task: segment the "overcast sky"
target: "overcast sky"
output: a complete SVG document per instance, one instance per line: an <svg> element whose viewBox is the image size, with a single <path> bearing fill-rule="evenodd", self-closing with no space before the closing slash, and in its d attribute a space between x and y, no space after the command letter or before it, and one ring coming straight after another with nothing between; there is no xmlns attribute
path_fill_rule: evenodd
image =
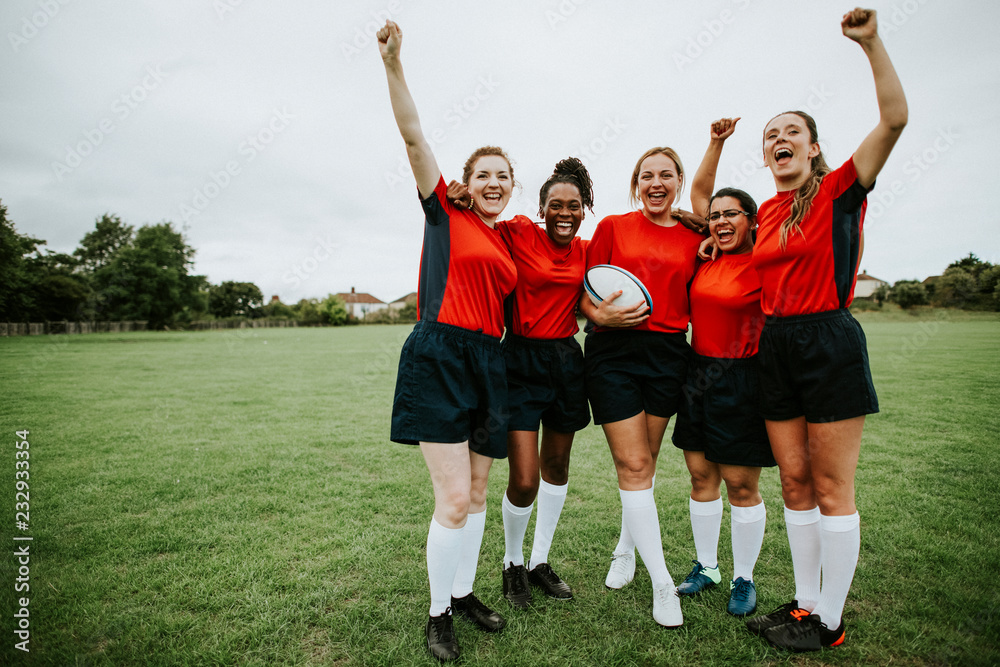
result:
<svg viewBox="0 0 1000 667"><path fill-rule="evenodd" d="M717 184L744 187L760 202L774 194L773 179L762 165L761 136L766 121L783 110L802 108L815 115L829 164L842 164L878 121L870 65L859 47L841 35L839 20L850 4L780 0L661 1L559 0L492 2L189 0L3 0L0 10L4 39L0 61L0 196L19 232L48 240L50 250L70 252L106 211L135 226L172 220L196 251L194 271L213 282L250 281L287 303L356 288L388 302L416 289L423 218L391 109L374 31L390 15L403 29L402 59L425 129L446 179L458 178L466 155L482 144L502 145L515 161L515 178L523 185L502 216L537 213L537 190L558 160L572 154L585 160L595 181L595 214L586 218L580 234L589 238L602 216L629 211L626 188L636 158L654 144L674 146L692 177L707 145L709 122L724 115L743 117L719 164ZM862 268L887 281L933 275L969 252L1000 264L999 221L991 199L998 186L996 155L1000 142L1000 3L983 1L894 0L874 2L884 40L908 94L910 122L871 195Z"/></svg>

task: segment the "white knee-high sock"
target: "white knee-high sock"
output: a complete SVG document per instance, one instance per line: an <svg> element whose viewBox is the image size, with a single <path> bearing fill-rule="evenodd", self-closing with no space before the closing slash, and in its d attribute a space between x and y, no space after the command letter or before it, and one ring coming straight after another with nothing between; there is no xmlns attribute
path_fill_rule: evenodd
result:
<svg viewBox="0 0 1000 667"><path fill-rule="evenodd" d="M766 515L765 505L762 501L759 505L748 507L742 507L731 505L731 519L733 566L733 580L741 577L749 581L753 581L753 570L759 556L765 531Z"/></svg>
<svg viewBox="0 0 1000 667"><path fill-rule="evenodd" d="M614 550L614 554L620 554L633 553L635 549L635 543L628 531L623 512L620 533L620 538L618 543ZM655 481L656 477L654 473L652 480L651 490L655 490Z"/></svg>
<svg viewBox="0 0 1000 667"><path fill-rule="evenodd" d="M478 564L480 549L484 533L486 514L485 508L483 511L475 514L468 514L461 545L457 567L452 588L452 596L458 598L464 597L472 592Z"/></svg>
<svg viewBox="0 0 1000 667"><path fill-rule="evenodd" d="M533 503L525 508L515 506L510 501L505 492L502 502L502 511L505 541L505 553L503 563L503 570L511 564L516 565L523 565L523 541L533 508Z"/></svg>
<svg viewBox="0 0 1000 667"><path fill-rule="evenodd" d="M696 551L697 559L703 567L714 568L718 566L718 558L717 554L723 511L723 500L719 498L708 502L701 502L689 499L690 518Z"/></svg>
<svg viewBox="0 0 1000 667"><path fill-rule="evenodd" d="M838 628L841 623L843 610L855 573L860 551L860 522L859 513L843 516L820 516L820 530L822 549L822 585L818 603L814 611L831 630Z"/></svg>
<svg viewBox="0 0 1000 667"><path fill-rule="evenodd" d="M666 567L662 549L660 525L652 489L633 491L620 490L624 521L649 574L654 588L658 588L668 584L672 586L673 582Z"/></svg>
<svg viewBox="0 0 1000 667"><path fill-rule="evenodd" d="M450 529L443 526L432 518L427 539L426 553L431 599L429 615L438 616L445 612L451 603L451 593L463 538L464 528Z"/></svg>
<svg viewBox="0 0 1000 667"><path fill-rule="evenodd" d="M813 612L818 602L820 593L820 567L821 561L820 530L819 526L820 512L818 507L802 511L791 510L785 507L784 511L787 533L792 559L797 601L799 607Z"/></svg>
<svg viewBox="0 0 1000 667"><path fill-rule="evenodd" d="M548 562L548 556L556 528L562 512L567 495L568 485L554 485L541 480L538 497L538 510L533 540L532 550L528 565L529 570L541 563Z"/></svg>

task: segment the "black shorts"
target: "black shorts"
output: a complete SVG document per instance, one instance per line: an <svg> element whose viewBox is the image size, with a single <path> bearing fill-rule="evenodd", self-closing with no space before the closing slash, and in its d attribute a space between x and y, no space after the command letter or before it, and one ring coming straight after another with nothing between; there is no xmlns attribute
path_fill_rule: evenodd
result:
<svg viewBox="0 0 1000 667"><path fill-rule="evenodd" d="M687 381L684 386L672 437L673 444L683 450L704 452L706 459L714 463L752 467L770 467L776 465L760 411L760 395L757 357L737 359L707 357L693 354Z"/></svg>
<svg viewBox="0 0 1000 667"><path fill-rule="evenodd" d="M878 402L871 376L865 336L860 325L846 309L820 313L779 318L768 316L761 334L758 357L761 371L762 413L765 419L779 421L804 416L808 423L822 423L843 420L879 412Z"/></svg>
<svg viewBox="0 0 1000 667"><path fill-rule="evenodd" d="M573 433L586 427L590 421L585 385L583 352L574 337L550 340L532 339L508 334L504 339L503 348L507 371L509 414L508 431L538 431L540 423L556 432Z"/></svg>
<svg viewBox="0 0 1000 667"><path fill-rule="evenodd" d="M684 333L670 333L626 330L589 333L585 340L585 361L587 394L591 404L595 424L610 423L630 418L642 412L667 419L675 414L685 378L690 350Z"/></svg>
<svg viewBox="0 0 1000 667"><path fill-rule="evenodd" d="M505 458L507 454L507 396L506 373L500 339L447 324L419 321L405 342L400 356L392 415L390 440L405 444L418 444L422 442L454 443L468 441L471 451L494 458Z"/></svg>

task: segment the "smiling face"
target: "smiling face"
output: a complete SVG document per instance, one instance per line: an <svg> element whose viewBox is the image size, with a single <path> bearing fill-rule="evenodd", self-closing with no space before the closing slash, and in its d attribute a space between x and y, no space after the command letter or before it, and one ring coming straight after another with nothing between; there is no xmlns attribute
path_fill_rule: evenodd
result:
<svg viewBox="0 0 1000 667"><path fill-rule="evenodd" d="M656 153L645 158L640 164L638 170L637 186L638 196L647 217L655 221L669 215L671 207L681 186L681 174L675 161L663 153Z"/></svg>
<svg viewBox="0 0 1000 667"><path fill-rule="evenodd" d="M739 254L750 252L753 247L751 232L753 223L746 213L744 207L736 197L725 196L712 199L709 226L709 231L719 250L727 254Z"/></svg>
<svg viewBox="0 0 1000 667"><path fill-rule="evenodd" d="M550 187L544 206L544 216L546 232L550 239L558 245L568 245L576 235L584 217L584 211L581 195L577 186L569 183L557 182Z"/></svg>
<svg viewBox="0 0 1000 667"><path fill-rule="evenodd" d="M763 142L765 162L771 171L779 191L797 188L810 175L812 159L820 153L820 147L816 137L812 135L805 119L794 113L784 113L771 120L765 128Z"/></svg>
<svg viewBox="0 0 1000 667"><path fill-rule="evenodd" d="M484 155L476 160L466 184L472 197L475 212L488 223L496 220L506 206L511 196L513 184L510 165L504 158L496 155Z"/></svg>

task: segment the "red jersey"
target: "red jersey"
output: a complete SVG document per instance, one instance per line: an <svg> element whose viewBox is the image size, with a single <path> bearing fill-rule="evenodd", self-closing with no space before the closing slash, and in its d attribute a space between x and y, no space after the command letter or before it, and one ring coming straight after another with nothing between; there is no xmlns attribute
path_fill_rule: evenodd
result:
<svg viewBox="0 0 1000 667"><path fill-rule="evenodd" d="M794 191L781 192L761 205L758 214L759 229L753 253L753 263L761 278L763 312L770 316L788 316L830 311L848 307L852 303L860 252L860 239L869 191L858 182L852 157L839 168L825 176L806 216L800 224L801 232L789 230L786 250L780 249L779 236L781 224L789 217Z"/></svg>
<svg viewBox="0 0 1000 667"><path fill-rule="evenodd" d="M575 314L582 289L586 262L586 241L576 237L566 247L553 242L542 226L537 225L525 216L517 216L512 220L497 223L497 228L509 249L517 270L517 281L508 311L507 328L511 334L536 339L558 339L573 336L579 329Z"/></svg>
<svg viewBox="0 0 1000 667"><path fill-rule="evenodd" d="M441 176L433 193L422 201L426 219L421 257L418 293L418 319L447 324L501 338L504 330L503 301L513 291L517 278L514 263L498 231L488 226L472 211L455 208L446 198L447 185Z"/></svg>
<svg viewBox="0 0 1000 667"><path fill-rule="evenodd" d="M653 307L650 318L631 330L669 332L686 332L690 317L687 287L694 275L698 247L705 237L678 223L669 227L660 226L647 219L641 210L627 214L608 216L599 223L587 251L587 266L609 264L625 269L642 281L650 295ZM620 303L620 298L615 305L632 305ZM595 331L606 330L599 327Z"/></svg>
<svg viewBox="0 0 1000 667"><path fill-rule="evenodd" d="M758 275L752 264L752 256L750 252L741 254L723 254L713 261L704 262L699 268L690 286L690 301L692 332L692 347L695 353L704 356L722 358L747 358L756 354L764 319L761 307L761 287Z"/></svg>

